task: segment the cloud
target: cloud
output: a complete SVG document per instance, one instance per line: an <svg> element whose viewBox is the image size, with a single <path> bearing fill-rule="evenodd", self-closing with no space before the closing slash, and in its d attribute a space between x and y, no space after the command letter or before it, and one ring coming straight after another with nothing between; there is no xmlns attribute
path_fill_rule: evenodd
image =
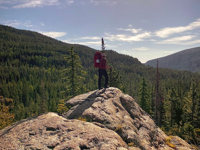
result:
<svg viewBox="0 0 200 150"><path fill-rule="evenodd" d="M82 42L77 41L65 40L61 40L66 43L71 43L75 44L84 45L90 46L97 47L101 48L101 41L94 41L90 42L92 41Z"/></svg>
<svg viewBox="0 0 200 150"><path fill-rule="evenodd" d="M177 37L165 40L157 42L155 43L160 44L183 44L183 42L193 39L195 36L189 35L187 36L185 36Z"/></svg>
<svg viewBox="0 0 200 150"><path fill-rule="evenodd" d="M187 26L174 27L170 28L171 27L164 28L160 30L155 32L156 36L163 38L165 38L172 34L179 33L191 30L193 30L200 27L200 18L198 19L194 22L191 23Z"/></svg>
<svg viewBox="0 0 200 150"><path fill-rule="evenodd" d="M75 0L66 0L67 4L69 5L75 2L73 1Z"/></svg>
<svg viewBox="0 0 200 150"><path fill-rule="evenodd" d="M30 28L30 27L34 27L34 25L30 22L32 21L19 22L21 21L13 20L6 20L8 21L3 21L3 24L8 26L15 27L24 26Z"/></svg>
<svg viewBox="0 0 200 150"><path fill-rule="evenodd" d="M144 38L148 38L151 37L151 32L144 32L139 34L138 34L134 36L127 35L123 34L112 35L108 33L105 33L106 37L104 38L111 41L123 41L130 42L139 41L143 41Z"/></svg>
<svg viewBox="0 0 200 150"><path fill-rule="evenodd" d="M75 2L73 1L75 0L65 0L63 3L63 0L0 0L0 4L6 4L15 5L11 8L19 9L24 8L30 8L41 7L46 6L66 4L70 5ZM7 9L7 7L0 6L0 8L5 9Z"/></svg>
<svg viewBox="0 0 200 150"><path fill-rule="evenodd" d="M34 29L35 31L35 28L38 28L42 26L43 27L46 25L42 22L38 22L34 24L30 21L20 22L22 21L14 20L8 20L6 21L2 21L2 24L5 25L17 28L19 28L19 27L24 29L25 28Z"/></svg>
<svg viewBox="0 0 200 150"><path fill-rule="evenodd" d="M161 53L170 54L174 53L174 51L160 51Z"/></svg>
<svg viewBox="0 0 200 150"><path fill-rule="evenodd" d="M32 27L33 27L33 24L32 26L31 21L26 21L23 25L29 28Z"/></svg>
<svg viewBox="0 0 200 150"><path fill-rule="evenodd" d="M41 25L39 26L44 26L46 25L42 22L38 23Z"/></svg>
<svg viewBox="0 0 200 150"><path fill-rule="evenodd" d="M79 39L88 40L101 40L101 37L94 36L96 37L82 37Z"/></svg>
<svg viewBox="0 0 200 150"><path fill-rule="evenodd" d="M103 4L110 5L115 5L117 3L116 0L90 0L90 4L91 3L95 5Z"/></svg>
<svg viewBox="0 0 200 150"><path fill-rule="evenodd" d="M32 1L27 3L14 6L12 7L17 9L22 8L27 8L41 6L42 4L42 2L40 1Z"/></svg>
<svg viewBox="0 0 200 150"><path fill-rule="evenodd" d="M67 34L65 33L67 32L47 32L39 31L39 33L40 33L47 36L54 38L61 37Z"/></svg>
<svg viewBox="0 0 200 150"><path fill-rule="evenodd" d="M183 45L191 45L200 43L200 40L193 40L195 41L190 41L182 43L180 44Z"/></svg>
<svg viewBox="0 0 200 150"><path fill-rule="evenodd" d="M127 29L120 28L116 30L129 31L133 33L138 33L143 29L133 29L135 28L130 29L132 28L128 29ZM129 26L130 26L130 25L129 24Z"/></svg>
<svg viewBox="0 0 200 150"><path fill-rule="evenodd" d="M3 24L8 26L15 27L19 26L21 23L22 25L22 23L16 20L6 20L8 21L3 21Z"/></svg>
<svg viewBox="0 0 200 150"><path fill-rule="evenodd" d="M58 5L58 3L59 5L58 0L25 0L20 2L23 4L16 5L12 7L18 9L23 8L30 8L39 7L43 7L45 5Z"/></svg>
<svg viewBox="0 0 200 150"><path fill-rule="evenodd" d="M131 50L138 51L145 51L150 49L146 47L137 47L139 48L134 48Z"/></svg>
<svg viewBox="0 0 200 150"><path fill-rule="evenodd" d="M101 46L101 41L99 38L98 41L84 41L86 42L82 41L78 41L77 39L69 39L71 40L67 39L69 40L61 40L66 43L71 43L76 44L85 45L97 48L98 49L99 48L100 50ZM106 48L106 49L110 49L118 47L115 45L105 44ZM80 37L79 40L81 39Z"/></svg>
<svg viewBox="0 0 200 150"><path fill-rule="evenodd" d="M101 41L95 41L93 42L79 42L78 44L86 45L90 45L101 46Z"/></svg>

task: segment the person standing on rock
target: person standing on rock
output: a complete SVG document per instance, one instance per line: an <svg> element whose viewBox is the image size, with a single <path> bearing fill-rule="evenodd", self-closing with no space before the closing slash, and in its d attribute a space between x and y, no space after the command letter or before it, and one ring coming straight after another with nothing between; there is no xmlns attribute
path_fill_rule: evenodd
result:
<svg viewBox="0 0 200 150"><path fill-rule="evenodd" d="M105 78L105 83L104 87L107 88L108 88L107 83L108 85L108 75L106 69L111 69L112 71L112 67L110 67L107 65L106 58L106 54L104 53L103 52L102 56L99 69L99 75L98 84L99 90L102 89L101 86L101 82L102 74Z"/></svg>

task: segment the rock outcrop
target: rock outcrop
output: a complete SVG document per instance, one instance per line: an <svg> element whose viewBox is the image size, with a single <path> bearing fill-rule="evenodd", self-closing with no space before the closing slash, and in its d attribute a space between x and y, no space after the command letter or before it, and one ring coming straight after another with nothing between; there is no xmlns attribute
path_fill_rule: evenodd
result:
<svg viewBox="0 0 200 150"><path fill-rule="evenodd" d="M127 145L116 132L113 131L106 128L102 128L91 123L77 120L73 119L74 120L69 120L50 112L46 114L36 117L27 119L19 122L0 131L0 149L16 150L31 149L36 150L40 149L43 150L43 149L47 150L51 149L58 150L68 150L72 149L77 150L88 149L95 150L99 149L106 150L127 150L128 146Z"/></svg>
<svg viewBox="0 0 200 150"><path fill-rule="evenodd" d="M106 88L108 89L97 90L80 95L73 98L66 102L66 105L71 108L61 116L60 116L55 113L49 113L37 116L20 121L12 125L0 130L0 149L41 149L68 150L72 149L77 150L89 149L94 150L172 150L192 150L194 148L177 136L169 137L159 128L155 124L151 117L146 112L142 110L132 97L123 93L123 92L116 88Z"/></svg>
<svg viewBox="0 0 200 150"><path fill-rule="evenodd" d="M141 109L139 105L135 102L133 98L128 95L124 94L123 92L116 88L110 88L106 89L98 90L83 94L75 97L66 102L66 105L72 108L62 116L66 118L71 119L80 117L85 118L90 121L94 124L103 128L107 128L114 131L119 134L122 139L128 144L138 148L142 150L155 150L153 149L165 150L169 149L170 150L175 148L178 149L194 149L188 143L181 139L177 140L172 140L176 137L169 138L160 128L158 128L152 119L151 116ZM171 143L170 144L166 142L166 139L170 139Z"/></svg>

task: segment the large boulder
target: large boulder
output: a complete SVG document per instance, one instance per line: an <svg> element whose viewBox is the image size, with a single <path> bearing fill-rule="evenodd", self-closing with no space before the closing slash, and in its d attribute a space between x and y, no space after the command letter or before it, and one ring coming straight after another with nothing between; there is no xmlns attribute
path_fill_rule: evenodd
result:
<svg viewBox="0 0 200 150"><path fill-rule="evenodd" d="M170 138L158 127L156 125L149 114L148 114L143 110L140 107L134 100L133 98L128 95L124 94L123 92L116 88L111 88L96 90L88 93L77 96L67 101L66 105L71 108L62 116L69 119L74 119L79 117L84 118L96 125L105 128L115 131L129 146L134 146L136 148L143 150L152 150L156 149L163 150L171 150L175 148L180 148L178 149L184 148L179 145L184 145L185 148L189 150L194 148L183 140L178 140L179 142L168 143L170 142L166 140Z"/></svg>
<svg viewBox="0 0 200 150"><path fill-rule="evenodd" d="M29 149L36 150L47 150L51 149L58 150L71 150L69 149L80 150L87 149L96 150L100 149L105 150L127 150L128 148L127 144L123 141L119 135L115 132L106 128L102 128L91 123L77 120L73 119L74 120L69 120L50 112L50 113L20 121L12 125L7 127L0 131L0 149L17 150Z"/></svg>
<svg viewBox="0 0 200 150"><path fill-rule="evenodd" d="M48 149L61 150L71 150L69 149L80 150L88 149L95 150L172 150L190 150L195 149L182 139L176 136L172 136L168 137L160 128L158 128L150 116L143 110L139 106L134 100L133 98L116 88L108 88L106 89L92 91L75 97L66 102L66 104L70 109L61 116L51 112L23 120L16 123L1 130L0 131L0 149L9 149L16 150L31 149L35 150L39 149L50 150Z"/></svg>

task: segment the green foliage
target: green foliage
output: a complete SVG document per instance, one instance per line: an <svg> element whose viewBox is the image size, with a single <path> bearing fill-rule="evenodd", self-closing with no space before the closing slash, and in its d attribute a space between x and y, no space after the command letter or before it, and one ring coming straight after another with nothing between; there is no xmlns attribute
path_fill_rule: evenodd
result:
<svg viewBox="0 0 200 150"><path fill-rule="evenodd" d="M69 54L70 54L69 56L65 57L67 59L68 67L69 68L63 69L63 71L66 76L65 78L62 78L67 80L67 93L69 90L69 95L72 95L73 97L81 93L81 87L83 92L84 90L85 92L83 85L80 85L80 82L85 79L84 78L83 76L87 73L86 72L82 70L82 66L80 61L80 57L75 53L74 52L73 48L72 46L69 50Z"/></svg>
<svg viewBox="0 0 200 150"><path fill-rule="evenodd" d="M60 99L62 100L59 100L59 103L57 107L57 112L60 114L62 114L68 110L68 109L65 105L64 99Z"/></svg>
<svg viewBox="0 0 200 150"><path fill-rule="evenodd" d="M0 96L0 129L1 129L12 123L14 118L14 114L12 114L8 111L13 108L13 100L8 98L3 98L3 96Z"/></svg>
<svg viewBox="0 0 200 150"><path fill-rule="evenodd" d="M172 89L168 91L168 94L166 100L165 98L164 106L165 111L166 109L165 118L166 116L167 120L170 120L170 125L172 128L172 125L176 124L181 125L179 124L182 119L181 116L182 118L183 112L183 105L182 101L178 96L178 94L174 88L172 88Z"/></svg>
<svg viewBox="0 0 200 150"><path fill-rule="evenodd" d="M198 101L199 97L198 99L197 86L194 80L192 79L191 83L190 92L188 94L188 100L189 100L191 104L191 109L190 107L191 111L191 119L190 119L193 123L194 119L194 116L196 113Z"/></svg>
<svg viewBox="0 0 200 150"><path fill-rule="evenodd" d="M188 142L196 145L200 144L199 131L199 115L197 114L200 114L198 107L199 109L199 98L200 94L196 91L200 90L196 83L197 83L198 79L196 82L192 79L190 89L187 96L186 94L184 98L181 93L180 94L184 87L179 87L177 84L178 88L179 93L175 91L178 91L174 88L173 88L169 91L167 97L165 101L165 126L164 124L165 132L169 135L177 135L179 136ZM193 115L193 120L192 118Z"/></svg>
<svg viewBox="0 0 200 150"><path fill-rule="evenodd" d="M114 70L116 69L111 69L108 71L109 83L110 87L116 87L123 91L124 93L126 91L126 87L124 83L123 82L122 75L120 75L119 71Z"/></svg>
<svg viewBox="0 0 200 150"><path fill-rule="evenodd" d="M150 113L150 108L151 110L150 105L151 107L150 103L149 94L147 88L147 82L145 77L143 75L142 80L140 84L140 93L139 94L140 98L139 103L140 101L140 107L148 113Z"/></svg>

